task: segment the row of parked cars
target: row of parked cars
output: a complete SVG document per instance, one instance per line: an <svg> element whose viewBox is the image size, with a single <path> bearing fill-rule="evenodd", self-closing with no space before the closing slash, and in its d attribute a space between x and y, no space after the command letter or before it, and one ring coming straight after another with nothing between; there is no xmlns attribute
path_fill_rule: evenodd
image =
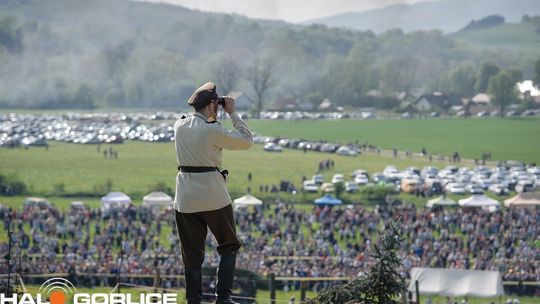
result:
<svg viewBox="0 0 540 304"><path fill-rule="evenodd" d="M77 114L69 113L65 114L46 115L18 114L0 115L0 146L16 147L21 146L47 146L47 141L57 141L80 144L98 144L102 143L119 144L127 140L137 140L153 142L165 142L174 140L174 133L172 124L163 122L159 124L159 120L173 120L179 118L181 114L171 113L162 113L146 114L140 113L122 114L116 113L102 114Z"/></svg>
<svg viewBox="0 0 540 304"><path fill-rule="evenodd" d="M533 166L514 166L510 167L502 166L494 168L483 166L477 166L473 168L466 167L448 166L441 170L429 165L421 169L410 167L400 171L394 166L388 166L381 172L370 174L364 169L358 169L351 173L350 179L346 180L344 174L334 174L328 183L322 174L313 175L311 179L303 182L302 189L307 192L333 192L336 183L343 183L345 191L350 192L358 191L361 186L373 184L383 184L395 187L395 190L408 193L422 192L428 195L447 193L462 195L471 194L482 194L487 191L500 195L505 195L511 191L522 192L530 192L540 188L540 168Z"/></svg>
<svg viewBox="0 0 540 304"><path fill-rule="evenodd" d="M318 112L296 111L265 111L261 112L261 119L278 120L299 120L301 119L312 120L321 119L326 120L349 119L347 118L358 119L375 119L376 117L375 113L370 111L366 111L358 113L344 113L342 109L341 111L329 112Z"/></svg>
<svg viewBox="0 0 540 304"><path fill-rule="evenodd" d="M354 145L342 145L334 143L326 142L309 141L298 139L293 139L255 135L254 138L254 143L260 144L264 144L264 150L268 152L282 152L283 148L287 148L308 151L313 151L330 153L334 153L339 155L355 157L361 153L360 149Z"/></svg>

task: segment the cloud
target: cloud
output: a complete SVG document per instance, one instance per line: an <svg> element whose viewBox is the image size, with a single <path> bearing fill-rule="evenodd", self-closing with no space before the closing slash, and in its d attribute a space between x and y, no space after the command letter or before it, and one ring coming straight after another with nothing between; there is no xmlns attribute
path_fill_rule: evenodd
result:
<svg viewBox="0 0 540 304"><path fill-rule="evenodd" d="M212 12L235 13L247 16L252 18L273 19L279 19L291 22L298 22L337 14L347 12L356 12L380 8L388 5L400 3L413 3L426 0L201 0L139 0L139 1L171 3L198 10Z"/></svg>

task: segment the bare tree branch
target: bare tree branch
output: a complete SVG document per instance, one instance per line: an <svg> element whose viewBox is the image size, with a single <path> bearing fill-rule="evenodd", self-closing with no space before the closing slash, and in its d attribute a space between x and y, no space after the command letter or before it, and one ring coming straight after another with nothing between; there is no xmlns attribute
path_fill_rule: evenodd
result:
<svg viewBox="0 0 540 304"><path fill-rule="evenodd" d="M235 89L241 74L242 70L240 66L231 58L223 58L218 65L215 70L215 74L217 78L216 81L217 86L223 94L228 94Z"/></svg>
<svg viewBox="0 0 540 304"><path fill-rule="evenodd" d="M275 86L276 82L273 77L275 70L275 63L272 59L268 58L264 59L257 57L254 61L252 65L248 70L248 80L251 85L253 91L256 95L253 97L248 97L255 103L256 107L256 118L260 118L260 113L263 108L265 94L271 87Z"/></svg>

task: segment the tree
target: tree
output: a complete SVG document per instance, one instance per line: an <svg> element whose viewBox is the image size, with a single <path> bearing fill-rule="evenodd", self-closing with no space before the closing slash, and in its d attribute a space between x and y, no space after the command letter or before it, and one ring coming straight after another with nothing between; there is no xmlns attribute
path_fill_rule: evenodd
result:
<svg viewBox="0 0 540 304"><path fill-rule="evenodd" d="M81 84L79 87L74 99L75 105L75 107L80 108L87 109L91 109L95 108L95 104L94 104L92 91L90 87L86 84Z"/></svg>
<svg viewBox="0 0 540 304"><path fill-rule="evenodd" d="M382 71L383 90L392 95L395 93L402 92L407 96L409 95L415 81L418 70L418 60L414 57L406 56L408 57L401 57L396 59L392 59L384 64Z"/></svg>
<svg viewBox="0 0 540 304"><path fill-rule="evenodd" d="M448 77L448 88L450 92L459 94L463 96L472 96L474 93L474 89L476 78L476 74L473 67L467 63L466 65L462 65L451 71Z"/></svg>
<svg viewBox="0 0 540 304"><path fill-rule="evenodd" d="M365 301L368 303L381 304L397 304L401 302L398 299L399 295L405 290L405 282L403 277L399 274L398 270L401 266L401 262L397 255L402 239L402 232L397 222L390 221L382 234L379 245L374 246L374 257L376 262L368 272L366 276L360 279Z"/></svg>
<svg viewBox="0 0 540 304"><path fill-rule="evenodd" d="M496 75L490 78L487 92L492 96L492 104L499 105L500 109L499 113L501 117L504 117L504 111L506 106L512 103L516 100L515 83L512 78L511 72L507 70L503 70Z"/></svg>
<svg viewBox="0 0 540 304"><path fill-rule="evenodd" d="M335 184L335 194L337 198L340 198L344 191L345 191L345 187L343 182L340 182Z"/></svg>
<svg viewBox="0 0 540 304"><path fill-rule="evenodd" d="M2 46L6 48L10 53L15 54L21 53L23 49L22 38L22 31L20 27L17 27L17 20L13 17L5 17L0 20L0 47Z"/></svg>
<svg viewBox="0 0 540 304"><path fill-rule="evenodd" d="M490 77L495 76L500 71L499 67L495 64L491 62L484 62L481 67L479 75L476 81L475 87L475 91L478 93L485 93L487 89L489 82Z"/></svg>
<svg viewBox="0 0 540 304"><path fill-rule="evenodd" d="M538 59L535 64L535 66L534 70L535 74L533 78L533 82L536 87L540 87L540 59Z"/></svg>
<svg viewBox="0 0 540 304"><path fill-rule="evenodd" d="M265 93L272 87L276 84L273 78L275 71L275 64L273 60L269 58L261 59L258 56L254 61L252 65L248 70L247 74L248 76L248 80L255 94L254 97L248 95L249 99L250 99L254 102L256 107L255 109L256 111L255 118L260 118L260 114L263 108Z"/></svg>
<svg viewBox="0 0 540 304"><path fill-rule="evenodd" d="M401 243L403 238L401 230L398 223L390 221L380 237L379 245L374 246L374 257L376 262L371 268L367 270L367 275L354 280L347 284L334 286L325 291L320 293L316 298L307 302L309 304L344 303L387 304L396 304L400 303L399 298L400 294L406 291L404 278L399 274L398 270L401 266L401 262L397 255Z"/></svg>
<svg viewBox="0 0 540 304"><path fill-rule="evenodd" d="M513 83L514 81L514 85L515 83L523 81L523 73L521 70L515 69L505 69L505 71L510 77Z"/></svg>
<svg viewBox="0 0 540 304"><path fill-rule="evenodd" d="M216 80L216 84L218 88L222 94L228 94L235 89L238 81L240 77L242 70L238 64L231 58L222 58L221 60L215 69Z"/></svg>
<svg viewBox="0 0 540 304"><path fill-rule="evenodd" d="M135 47L134 41L128 40L104 51L104 66L107 77L112 80L112 89L109 100L118 105L124 105L126 94L124 90L124 81L126 77L126 73L127 63Z"/></svg>

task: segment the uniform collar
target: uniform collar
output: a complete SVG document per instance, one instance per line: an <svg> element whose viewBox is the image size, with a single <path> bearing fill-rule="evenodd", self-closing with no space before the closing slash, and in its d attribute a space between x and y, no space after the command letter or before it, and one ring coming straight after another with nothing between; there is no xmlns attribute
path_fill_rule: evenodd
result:
<svg viewBox="0 0 540 304"><path fill-rule="evenodd" d="M208 121L206 117L204 116L205 115L199 112L195 112L193 115L202 119L208 124L212 124L216 123L220 125L220 123L216 120L212 121Z"/></svg>
<svg viewBox="0 0 540 304"><path fill-rule="evenodd" d="M196 116L203 119L205 121L207 121L207 119L205 115L199 112L195 112L194 115L195 116Z"/></svg>

